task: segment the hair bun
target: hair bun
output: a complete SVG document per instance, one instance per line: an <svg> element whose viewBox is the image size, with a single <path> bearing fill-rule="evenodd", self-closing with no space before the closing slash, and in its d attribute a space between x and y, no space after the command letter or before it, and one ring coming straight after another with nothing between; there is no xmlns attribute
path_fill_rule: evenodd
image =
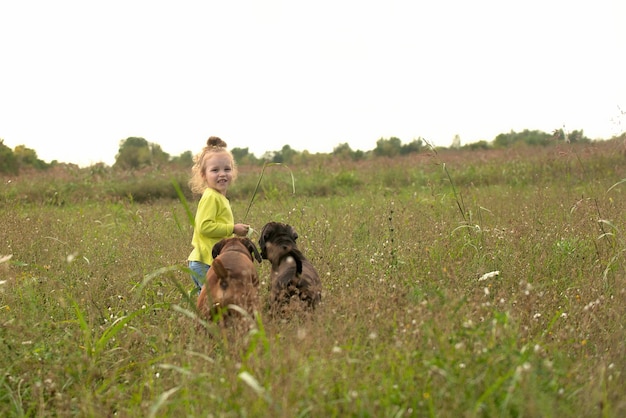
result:
<svg viewBox="0 0 626 418"><path fill-rule="evenodd" d="M220 138L215 136L211 136L207 141L207 146L211 147L222 148L226 148L227 144Z"/></svg>

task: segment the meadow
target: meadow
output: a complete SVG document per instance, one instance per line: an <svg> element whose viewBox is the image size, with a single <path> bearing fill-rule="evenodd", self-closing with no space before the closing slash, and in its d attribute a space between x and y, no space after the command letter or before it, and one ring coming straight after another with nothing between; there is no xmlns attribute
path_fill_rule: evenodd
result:
<svg viewBox="0 0 626 418"><path fill-rule="evenodd" d="M626 156L622 142L608 141L589 144L474 151L434 151L390 159L352 161L317 155L285 166L267 166L260 184L260 166L242 166L230 196L236 220L248 222L258 231L269 220L289 223L299 231L299 246L320 272L324 289L321 306L312 314L300 313L285 321L259 311L249 332L225 332L197 317L185 260L190 250L191 220L197 201L185 188L188 171L154 170L119 173L102 166L4 177L0 198L0 340L4 354L0 362L0 415L8 417L36 416L141 417L181 416L214 417L626 417ZM267 296L268 264L258 265L263 301Z"/></svg>

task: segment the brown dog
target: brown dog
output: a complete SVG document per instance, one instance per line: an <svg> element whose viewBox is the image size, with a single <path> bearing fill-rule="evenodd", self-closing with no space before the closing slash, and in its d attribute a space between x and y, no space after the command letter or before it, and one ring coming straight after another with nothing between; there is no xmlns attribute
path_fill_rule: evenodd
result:
<svg viewBox="0 0 626 418"><path fill-rule="evenodd" d="M211 249L214 260L207 273L206 282L202 289L198 298L197 305L199 312L205 317L215 320L226 319L232 316L232 311L228 310L228 305L237 305L252 315L258 307L258 293L259 281L254 259L261 263L262 259L254 243L248 238L234 237L221 240Z"/></svg>
<svg viewBox="0 0 626 418"><path fill-rule="evenodd" d="M297 247L296 242L298 235L294 228L287 224L276 222L269 222L263 228L260 235L259 244L261 251L261 258L271 261L271 282L270 286L271 298L270 304L272 309L280 308L289 303L293 298L302 301L310 308L314 308L321 300L321 281L317 272L313 266L304 256Z"/></svg>

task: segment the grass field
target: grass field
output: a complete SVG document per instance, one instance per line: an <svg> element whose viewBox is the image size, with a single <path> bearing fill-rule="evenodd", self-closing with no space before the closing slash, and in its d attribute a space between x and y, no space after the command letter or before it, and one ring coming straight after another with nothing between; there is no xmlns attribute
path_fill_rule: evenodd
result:
<svg viewBox="0 0 626 418"><path fill-rule="evenodd" d="M178 199L172 180L184 186L188 172L116 173L106 168L68 170L4 178L0 199L0 341L4 354L0 363L0 416L240 417L406 417L626 417L626 157L622 143L610 141L579 146L418 154L392 160L338 161L326 156L286 167L268 166L255 200L249 205L262 168L244 166L230 196L236 220L249 222L257 231L269 220L288 222L299 231L299 246L318 269L324 288L322 304L313 315L298 315L285 322L260 312L250 333L224 332L197 319L185 259L190 251L191 229L188 210L194 212L196 201L183 189L186 199ZM268 264L259 265L262 299L267 297Z"/></svg>

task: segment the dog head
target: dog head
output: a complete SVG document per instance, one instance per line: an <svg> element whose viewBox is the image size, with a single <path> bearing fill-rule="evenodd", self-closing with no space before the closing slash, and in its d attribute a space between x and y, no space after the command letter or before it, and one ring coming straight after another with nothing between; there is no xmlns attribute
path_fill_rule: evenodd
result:
<svg viewBox="0 0 626 418"><path fill-rule="evenodd" d="M256 259L260 264L262 262L262 258L258 251L256 246L249 238L237 237L232 237L223 239L214 245L212 251L212 255L214 259L218 257L222 252L229 251L240 251L245 252L246 250L249 254L251 259L252 260Z"/></svg>
<svg viewBox="0 0 626 418"><path fill-rule="evenodd" d="M277 222L269 222L262 228L259 240L259 244L261 251L261 255L263 259L268 259L267 250L267 243L282 246L286 252L287 251L296 246L296 242L298 235L295 229L290 225Z"/></svg>
<svg viewBox="0 0 626 418"><path fill-rule="evenodd" d="M284 223L274 222L269 222L262 228L259 240L259 244L261 251L261 258L270 260L273 263L278 263L284 256L289 255L293 256L296 261L298 274L302 272L301 254L297 247L296 241L298 237L296 230L290 225Z"/></svg>

